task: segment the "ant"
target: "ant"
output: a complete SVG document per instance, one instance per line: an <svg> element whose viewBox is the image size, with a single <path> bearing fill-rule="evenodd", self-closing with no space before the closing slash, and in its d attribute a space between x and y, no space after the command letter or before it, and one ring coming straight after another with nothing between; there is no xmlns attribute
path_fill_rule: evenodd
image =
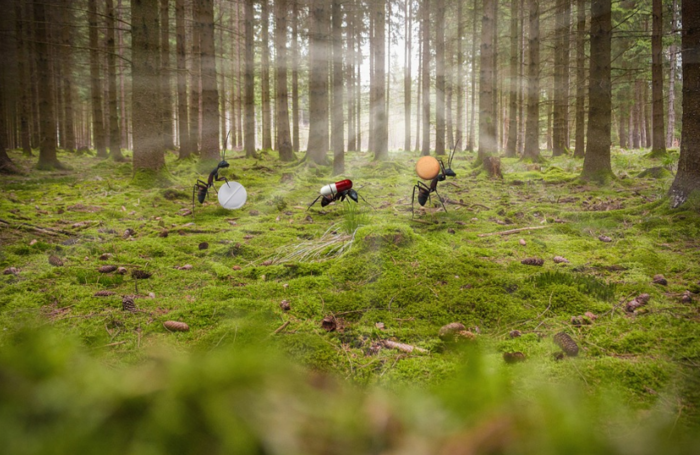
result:
<svg viewBox="0 0 700 455"><path fill-rule="evenodd" d="M344 201L347 197L357 203L359 202L360 196L366 204L368 202L352 188L353 184L351 180L347 180L347 179L327 185L321 188L319 196L308 206L307 210L310 209L320 198L322 207L325 207L332 202L340 200L340 201Z"/></svg>
<svg viewBox="0 0 700 455"><path fill-rule="evenodd" d="M221 161L217 164L216 168L209 174L207 182L197 179L197 182L193 185L192 200L192 212L194 217L194 205L195 190L197 193L197 198L200 204L203 203L208 193L209 188L213 187L216 192L215 181L224 181L228 184L228 180L223 176L220 177L218 173L219 169L228 168L229 164L225 158L225 144L227 143L230 131L228 131L221 157Z"/></svg>
<svg viewBox="0 0 700 455"><path fill-rule="evenodd" d="M446 180L447 176L452 177L456 177L456 173L451 168L452 161L457 147L459 143L459 140L455 145L449 157L447 168L444 165L442 159L436 160L439 164L439 169L436 175L431 180L429 186L419 180L413 188L412 201L412 219L414 215L414 205L416 190L418 190L418 202L422 207L430 198L430 193L435 192L445 211L447 211L442 198L437 191L437 186L439 182Z"/></svg>

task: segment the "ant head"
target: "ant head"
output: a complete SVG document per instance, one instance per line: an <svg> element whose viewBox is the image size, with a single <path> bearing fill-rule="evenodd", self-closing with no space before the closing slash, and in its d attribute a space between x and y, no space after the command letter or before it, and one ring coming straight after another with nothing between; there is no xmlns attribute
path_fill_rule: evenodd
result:
<svg viewBox="0 0 700 455"><path fill-rule="evenodd" d="M448 169L445 169L444 175L452 177L456 177L456 173L450 168L446 168Z"/></svg>
<svg viewBox="0 0 700 455"><path fill-rule="evenodd" d="M223 160L216 166L219 168L228 168L230 166L228 162L224 160Z"/></svg>

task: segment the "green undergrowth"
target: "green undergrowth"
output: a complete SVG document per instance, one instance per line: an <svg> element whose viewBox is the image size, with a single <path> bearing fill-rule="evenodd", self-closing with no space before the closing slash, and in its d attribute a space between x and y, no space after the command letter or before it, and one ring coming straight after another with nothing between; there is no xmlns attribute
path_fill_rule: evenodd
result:
<svg viewBox="0 0 700 455"><path fill-rule="evenodd" d="M331 177L331 167L279 162L274 151L246 160L239 151L226 154L231 167L219 173L246 186L248 201L240 211L220 208L213 188L204 203L192 206L193 184L209 173L195 158L180 161L168 154L162 177L132 174L130 164L60 153L58 158L75 169L2 178L0 268L17 267L18 274L0 275L0 381L19 391L0 407L0 443L18 453L90 452L96 441L113 441L108 450L133 453L166 451L268 453L382 453L417 440L426 453L449 453L453 445L487 444L474 436L488 434L507 446L473 446L514 453L600 453L685 451L686 436L700 424L698 369L700 362L700 211L692 204L671 211L666 198L669 178L637 177L644 169L674 165L636 151L613 152L614 180L602 186L579 180L583 161L564 155L538 164L503 158L503 182L473 172L474 155L459 152L452 163L457 176L440 183L437 191L448 200L446 213L436 198L410 215L416 154L392 154L387 162L374 162L370 153L347 153L345 175ZM349 177L363 199L310 207L322 185ZM439 328L451 322L461 322L475 339L464 347L439 338ZM579 346L579 357L557 360L553 334L566 331ZM631 314L625 304L641 293L649 293L649 303ZM33 443L23 446L19 441L37 420L43 425ZM381 346L386 339L420 348L408 353ZM189 332L168 332L163 321L186 321ZM505 365L502 353L523 352L525 363ZM60 438L54 449L46 449L51 438L76 425L81 431ZM135 296L136 313L122 311L122 296ZM125 275L97 271L103 265L126 267ZM27 170L33 162L12 151L11 158ZM134 269L151 274L146 280L131 277ZM522 263L532 257L545 261L540 267ZM63 266L50 265L49 256L59 257ZM661 273L668 285L652 282Z"/></svg>

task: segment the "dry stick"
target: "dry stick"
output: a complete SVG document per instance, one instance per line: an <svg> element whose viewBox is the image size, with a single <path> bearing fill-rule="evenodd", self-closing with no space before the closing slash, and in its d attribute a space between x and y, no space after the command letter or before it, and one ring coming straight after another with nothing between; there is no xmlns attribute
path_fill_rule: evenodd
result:
<svg viewBox="0 0 700 455"><path fill-rule="evenodd" d="M284 330L290 323L290 321L286 321L285 323L274 331L274 334L278 334Z"/></svg>
<svg viewBox="0 0 700 455"><path fill-rule="evenodd" d="M385 347L392 349L396 349L408 353L412 353L415 349L415 351L423 353L427 353L427 350L419 347L407 344L395 342L390 340L383 340L382 343Z"/></svg>
<svg viewBox="0 0 700 455"><path fill-rule="evenodd" d="M0 223L3 223L10 227L13 227L18 229L31 230L53 236L60 234L70 236L74 235L73 233L57 229L48 228L35 226L27 223L20 223L14 224L4 219L0 219Z"/></svg>
<svg viewBox="0 0 700 455"><path fill-rule="evenodd" d="M446 198L444 202L447 202L445 203L456 205L467 208L471 210L472 205L463 203L458 201L456 201L449 199Z"/></svg>
<svg viewBox="0 0 700 455"><path fill-rule="evenodd" d="M547 308L537 317L539 318L543 316L550 308L551 306L553 293L555 291L551 291L553 292L550 294L549 302ZM533 332L536 332L539 327L541 326L544 321L544 319L542 319L542 320L533 330Z"/></svg>
<svg viewBox="0 0 700 455"><path fill-rule="evenodd" d="M508 235L514 233L530 230L533 230L544 229L550 226L549 225L547 226L542 226L528 227L515 229L504 231L490 233L478 234L478 237L484 237L496 235Z"/></svg>

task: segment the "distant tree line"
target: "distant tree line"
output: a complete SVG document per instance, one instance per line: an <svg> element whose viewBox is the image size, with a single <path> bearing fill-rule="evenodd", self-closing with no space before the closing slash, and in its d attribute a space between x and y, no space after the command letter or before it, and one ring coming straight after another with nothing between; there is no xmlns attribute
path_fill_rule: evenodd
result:
<svg viewBox="0 0 700 455"><path fill-rule="evenodd" d="M452 148L478 152L478 162L500 155L538 161L546 149L554 156L570 154L584 159L583 178L603 181L611 177L610 151L613 143L622 148L649 148L655 157L681 144L681 160L674 190L682 201L700 182L697 74L698 1L688 0L345 0L11 0L0 21L2 29L0 83L0 165L5 172L16 170L5 149L20 149L28 156L39 150L38 168L61 168L56 151L93 149L98 157L124 161L123 149L133 150L133 168L156 171L164 166L166 150L176 151L183 160L194 153L204 160L216 160L222 147L244 150L250 158L260 149L277 150L282 161L297 160L295 153L305 150L307 159L319 164L333 164L334 174L344 173L344 152L369 150L375 159L386 159L390 148L442 155Z"/></svg>

